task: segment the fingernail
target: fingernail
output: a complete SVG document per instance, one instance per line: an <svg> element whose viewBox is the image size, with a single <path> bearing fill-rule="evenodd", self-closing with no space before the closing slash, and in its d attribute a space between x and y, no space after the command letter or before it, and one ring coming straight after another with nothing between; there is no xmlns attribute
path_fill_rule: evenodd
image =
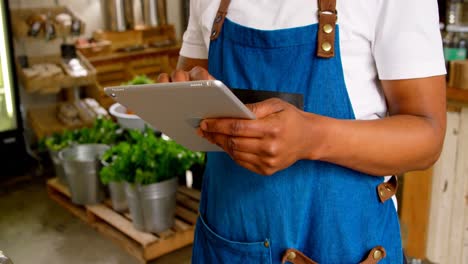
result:
<svg viewBox="0 0 468 264"><path fill-rule="evenodd" d="M200 130L202 129L197 129L196 132L198 136L203 137L204 137L204 135L202 131Z"/></svg>
<svg viewBox="0 0 468 264"><path fill-rule="evenodd" d="M202 121L200 124L200 128L203 130L207 130L207 125L205 121Z"/></svg>

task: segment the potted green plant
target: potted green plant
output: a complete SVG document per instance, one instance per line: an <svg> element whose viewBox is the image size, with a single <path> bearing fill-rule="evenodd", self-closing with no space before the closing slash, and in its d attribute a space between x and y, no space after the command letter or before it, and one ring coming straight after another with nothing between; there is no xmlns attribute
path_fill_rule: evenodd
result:
<svg viewBox="0 0 468 264"><path fill-rule="evenodd" d="M40 149L46 149L49 153L51 159L54 166L55 174L61 183L67 185L63 164L59 157L59 152L73 144L78 137L78 133L75 131L65 131L62 133L56 133L51 136L41 139L39 143Z"/></svg>
<svg viewBox="0 0 468 264"><path fill-rule="evenodd" d="M124 156L130 151L131 145L127 142L121 142L121 143L113 147L103 154L102 159L102 164L104 165L99 173L101 182L104 184L109 186L109 189L112 206L115 211L122 212L126 211L128 208L127 199L125 193L124 180L121 176L126 168L127 164L117 161L117 165L122 166L116 169L115 164L109 166L115 158Z"/></svg>
<svg viewBox="0 0 468 264"><path fill-rule="evenodd" d="M99 161L102 154L112 145L118 142L122 136L122 129L110 119L101 119L96 119L92 127L79 129L73 132L73 144L59 152L59 157L63 165L66 178L72 197L72 201L77 204L91 204L100 202L104 197L103 187L100 182L98 177L98 173L100 169L100 165Z"/></svg>
<svg viewBox="0 0 468 264"><path fill-rule="evenodd" d="M150 129L146 129L143 133L137 130L130 131L129 140L113 147L105 153L104 157L109 164L101 170L101 180L125 181L125 191L133 223L136 229L149 232L161 232L173 226L176 201L175 196L178 184L176 175L183 173L192 166L196 159L200 155L185 149L173 141L160 138Z"/></svg>

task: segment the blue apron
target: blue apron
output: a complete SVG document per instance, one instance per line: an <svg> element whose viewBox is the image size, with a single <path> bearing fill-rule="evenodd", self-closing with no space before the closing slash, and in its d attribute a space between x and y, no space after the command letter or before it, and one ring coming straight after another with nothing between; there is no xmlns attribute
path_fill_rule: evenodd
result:
<svg viewBox="0 0 468 264"><path fill-rule="evenodd" d="M196 225L192 262L196 264L223 263L281 263L286 251L290 254L285 259L295 263L307 263L292 261L300 253L321 264L361 263L368 255L376 257L375 247L384 249L385 257L379 261L364 263L401 264L403 256L397 212L391 200L380 202L377 188L385 178L372 176L330 163L306 160L299 161L288 168L269 177L261 176L239 166L226 153L209 153L203 184L199 218ZM330 58L317 57L317 46L318 24L295 28L269 31L245 27L222 17L216 17L215 23L223 23L218 31L214 31L209 50L209 73L230 87L304 94L304 111L340 119L355 119L345 84L339 48L339 27L335 26L336 36L334 43L335 55ZM298 254L292 255L289 249L295 249Z"/></svg>

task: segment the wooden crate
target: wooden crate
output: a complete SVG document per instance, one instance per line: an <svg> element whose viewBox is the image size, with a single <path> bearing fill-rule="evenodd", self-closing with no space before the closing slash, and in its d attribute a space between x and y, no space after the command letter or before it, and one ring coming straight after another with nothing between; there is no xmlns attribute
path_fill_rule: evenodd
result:
<svg viewBox="0 0 468 264"><path fill-rule="evenodd" d="M79 20L81 23L81 27L80 34L84 34L85 30L85 23L81 20L66 7L62 6L57 7L35 8L30 8L12 9L11 11L12 27L13 33L16 38L22 38L29 37L28 34L30 27L27 22L27 21L30 16L39 14L46 15L50 15L52 23L53 23L56 31L56 37L59 38L63 37L67 37L71 35L71 26L66 26L57 22L55 19L58 14L64 13L68 14L75 20ZM42 29L37 38L45 38L44 28Z"/></svg>
<svg viewBox="0 0 468 264"><path fill-rule="evenodd" d="M59 75L48 77L34 77L30 78L25 75L23 68L19 67L20 63L17 61L17 70L19 79L26 91L30 92L49 93L58 93L63 88L72 88L82 86L96 84L96 70L94 67L81 53L77 52L77 56L80 60L88 72L88 76L77 77L73 77L69 75L60 55L38 56L28 56L28 62L30 66L37 64L49 63L54 64L61 68L63 73Z"/></svg>
<svg viewBox="0 0 468 264"><path fill-rule="evenodd" d="M100 41L93 43L81 44L77 44L76 47L77 50L86 57L93 57L98 56L107 55L111 53L112 42L111 41L103 40L104 41Z"/></svg>
<svg viewBox="0 0 468 264"><path fill-rule="evenodd" d="M90 57L89 62L95 67L97 74L97 85L89 86L87 90L87 95L96 99L103 107L107 108L114 103L114 100L106 95L103 91L103 87L113 86L117 86L129 81L136 75L145 74L151 78L156 79L159 73L165 72L170 74L176 67L179 55L180 45L177 44L173 46L161 48L149 48L139 51L124 53L115 52L108 55Z"/></svg>
<svg viewBox="0 0 468 264"><path fill-rule="evenodd" d="M177 194L176 220L174 225L171 229L156 234L143 232L135 229L132 224L130 215L127 213L119 213L111 209L109 202L105 202L102 204L82 206L73 204L70 199L71 195L67 187L63 185L55 178L47 181L47 190L49 197L77 217L93 228L101 234L109 238L129 253L143 263L144 263L181 248L193 243L194 228L197 218L197 213L200 196L198 191L183 187L179 187Z"/></svg>
<svg viewBox="0 0 468 264"><path fill-rule="evenodd" d="M168 43L175 43L176 41L175 29L174 25L163 25L155 27L145 27L132 30L124 31L120 32L112 31L95 31L93 34L93 38L99 41L111 41L111 51L115 51L132 46L139 46L141 45L146 46L161 43L159 44Z"/></svg>

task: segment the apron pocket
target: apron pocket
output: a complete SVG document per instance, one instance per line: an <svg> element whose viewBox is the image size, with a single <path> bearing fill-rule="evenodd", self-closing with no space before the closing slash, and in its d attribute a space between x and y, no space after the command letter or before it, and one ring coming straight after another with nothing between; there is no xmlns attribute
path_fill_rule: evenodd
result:
<svg viewBox="0 0 468 264"><path fill-rule="evenodd" d="M192 261L193 264L204 263L202 264L217 263L244 264L271 263L271 256L270 243L266 238L264 241L256 242L242 242L232 241L222 237L213 231L200 216L198 219L196 226L196 231Z"/></svg>

